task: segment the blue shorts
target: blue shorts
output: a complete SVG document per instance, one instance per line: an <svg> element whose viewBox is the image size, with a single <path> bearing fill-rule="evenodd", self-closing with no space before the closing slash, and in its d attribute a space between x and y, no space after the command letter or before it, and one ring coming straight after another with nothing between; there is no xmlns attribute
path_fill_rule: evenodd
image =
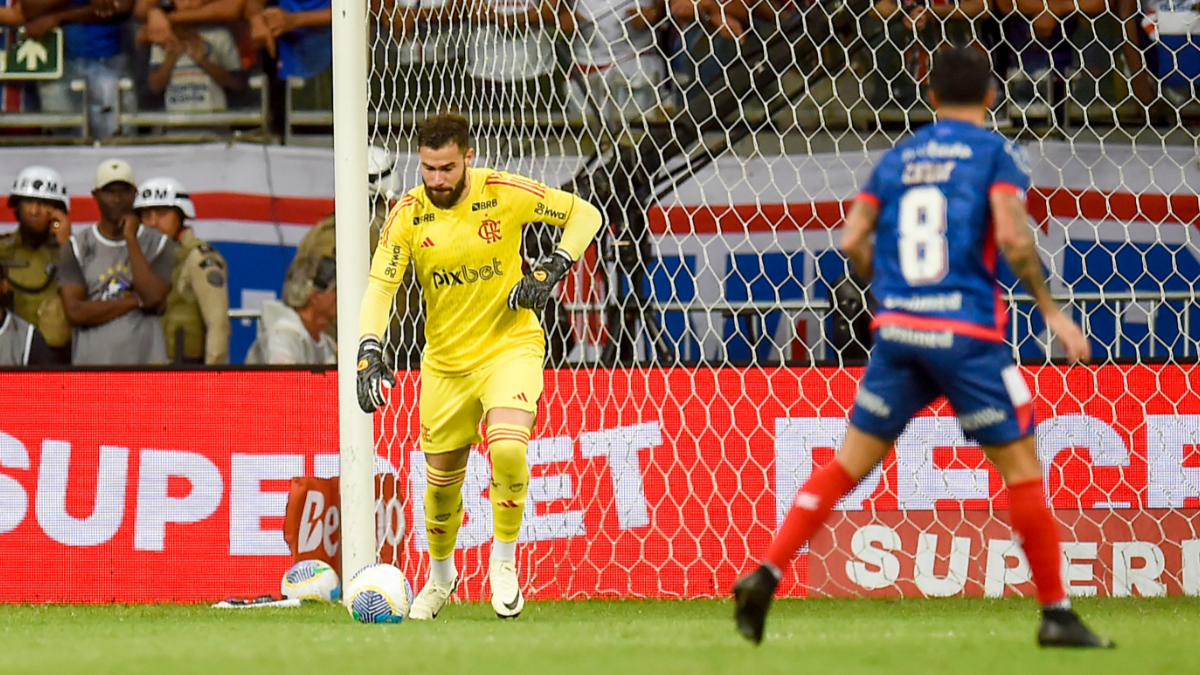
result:
<svg viewBox="0 0 1200 675"><path fill-rule="evenodd" d="M868 367L860 384L849 422L859 430L885 440L896 439L914 415L941 395L945 396L955 411L966 436L985 446L1002 446L1030 435L1035 428L1031 393L1023 376L1015 365L1008 345L939 331L924 331L884 325L876 330Z"/></svg>

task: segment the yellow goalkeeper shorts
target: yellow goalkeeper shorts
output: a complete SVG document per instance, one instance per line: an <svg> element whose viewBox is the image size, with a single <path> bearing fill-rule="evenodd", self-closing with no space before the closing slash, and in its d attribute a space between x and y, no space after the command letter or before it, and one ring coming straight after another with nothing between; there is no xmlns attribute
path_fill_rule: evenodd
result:
<svg viewBox="0 0 1200 675"><path fill-rule="evenodd" d="M478 372L456 377L445 377L422 371L419 409L421 430L420 447L426 453L435 454L453 451L481 442L480 425L485 412L495 408L510 408L535 413L543 390L543 356L539 349L520 347L500 354L494 362Z"/></svg>

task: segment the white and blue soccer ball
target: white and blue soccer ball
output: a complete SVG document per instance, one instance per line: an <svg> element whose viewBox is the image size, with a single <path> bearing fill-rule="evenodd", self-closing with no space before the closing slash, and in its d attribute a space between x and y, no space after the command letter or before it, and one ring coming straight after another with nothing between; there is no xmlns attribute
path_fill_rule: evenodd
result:
<svg viewBox="0 0 1200 675"><path fill-rule="evenodd" d="M347 607L351 615L360 623L399 623L407 617L413 598L412 588L405 576L397 567L383 563L377 563L365 567L352 577L346 588Z"/></svg>
<svg viewBox="0 0 1200 675"><path fill-rule="evenodd" d="M290 568L284 576L281 583L281 592L285 599L296 599L304 601L333 602L341 598L341 587L338 575L328 563L320 560L305 560L297 563Z"/></svg>

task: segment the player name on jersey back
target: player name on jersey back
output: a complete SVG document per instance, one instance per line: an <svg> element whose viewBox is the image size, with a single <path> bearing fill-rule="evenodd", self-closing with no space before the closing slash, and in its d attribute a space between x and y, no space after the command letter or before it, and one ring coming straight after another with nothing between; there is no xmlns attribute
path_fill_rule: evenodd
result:
<svg viewBox="0 0 1200 675"><path fill-rule="evenodd" d="M878 206L872 290L880 308L875 325L903 325L913 330L965 332L985 339L1002 340L1006 307L1001 300L996 276L997 250L994 240L990 196L995 189L1023 192L1029 185L1028 165L1019 148L1002 136L966 122L948 120L927 125L885 155L875 169L862 194Z"/></svg>

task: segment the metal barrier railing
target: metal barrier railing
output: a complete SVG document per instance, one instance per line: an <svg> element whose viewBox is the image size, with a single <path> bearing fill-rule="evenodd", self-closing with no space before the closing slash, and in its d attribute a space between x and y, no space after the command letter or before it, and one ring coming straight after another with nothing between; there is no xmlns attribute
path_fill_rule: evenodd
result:
<svg viewBox="0 0 1200 675"><path fill-rule="evenodd" d="M32 112L24 113L8 113L0 114L0 129L35 129L39 131L46 129L65 129L76 130L79 134L70 136L5 136L1 142L26 143L37 141L42 142L90 142L89 123L90 107L88 103L88 83L85 78L71 80L70 87L72 91L79 94L83 103L80 111L73 113Z"/></svg>
<svg viewBox="0 0 1200 675"><path fill-rule="evenodd" d="M793 350L797 344L805 345L807 361L822 360L830 357L829 351L832 345L826 332L825 319L833 306L827 299L790 299L774 301L755 300L729 303L678 302L651 302L648 311L653 313L713 314L748 318L748 341L755 342L763 338L762 321L769 313L782 312L786 317L783 344L772 342L784 361L802 360ZM1147 357L1157 358L1160 340L1155 338L1155 322L1163 305L1170 302L1183 302L1189 305L1200 305L1200 291L1081 292L1052 293L1054 299L1068 308L1078 317L1086 334L1097 340L1091 329L1092 316L1099 307L1108 307L1115 317L1114 341L1103 346L1111 348L1113 358L1123 357L1123 346L1127 339L1121 319L1123 312L1130 304L1145 304L1149 327ZM1007 292L1003 296L1017 316L1010 317L1009 327L1014 356L1019 356L1020 349L1021 325L1017 318L1029 319L1035 300L1029 294ZM1182 340L1182 357L1191 357L1197 341L1191 334L1190 310L1179 312L1179 335ZM818 336L812 345L797 332L798 321L807 314L816 319ZM569 313L600 312L608 308L602 303L565 303L562 308ZM1030 331L1030 336L1044 353L1053 353L1050 343ZM701 336L691 335L692 340L699 341ZM1089 311L1088 304L1097 305ZM687 354L685 360L696 355Z"/></svg>
<svg viewBox="0 0 1200 675"><path fill-rule="evenodd" d="M259 92L259 107L209 112L198 112L188 113L157 111L126 111L121 109L121 97L117 96L117 110L118 124L122 127L164 127L176 129L192 129L230 127L257 127L264 138L268 135L269 105L269 86L267 76L259 74L248 78L247 83L251 90ZM122 92L132 91L135 86L131 78L122 78L118 85Z"/></svg>

